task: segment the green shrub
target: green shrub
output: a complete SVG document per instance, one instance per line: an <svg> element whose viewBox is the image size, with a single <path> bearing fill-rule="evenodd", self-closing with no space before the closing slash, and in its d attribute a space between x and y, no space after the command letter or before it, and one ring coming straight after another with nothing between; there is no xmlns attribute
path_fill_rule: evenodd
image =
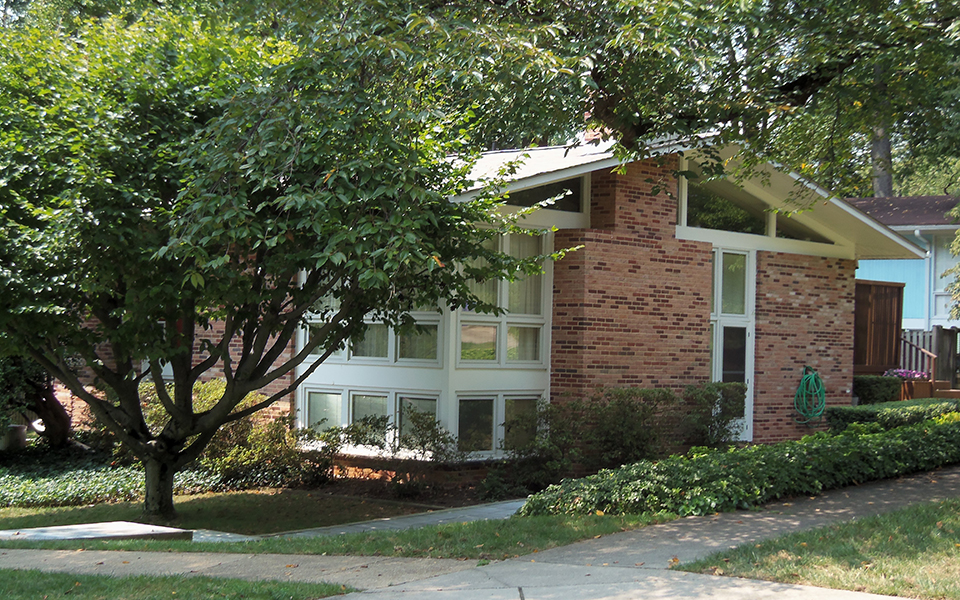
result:
<svg viewBox="0 0 960 600"><path fill-rule="evenodd" d="M895 401L899 400L902 381L899 377L893 377L866 375L853 377L853 395L857 396L860 405L874 404Z"/></svg>
<svg viewBox="0 0 960 600"><path fill-rule="evenodd" d="M906 425L922 422L960 409L960 399L920 399L859 406L828 407L825 412L830 431L835 433L845 430L851 423L877 423L884 429L890 429Z"/></svg>
<svg viewBox="0 0 960 600"><path fill-rule="evenodd" d="M488 477L481 485L481 495L490 499L536 492L570 474L575 464L589 472L662 456L668 449L691 444L715 446L731 442L739 435L746 391L742 383L713 383L687 386L681 399L669 389L613 388L600 389L586 401L578 399L555 403L540 403L535 415L523 415L504 424L505 430L536 431L524 444L506 448L507 459L492 468Z"/></svg>
<svg viewBox="0 0 960 600"><path fill-rule="evenodd" d="M736 440L742 431L742 420L745 415L745 402L747 387L742 383L732 383L710 382L688 387L684 390L683 399L690 411L684 422L684 439L689 444L701 446L720 446Z"/></svg>
<svg viewBox="0 0 960 600"><path fill-rule="evenodd" d="M946 416L941 423L931 421L880 432L876 423L852 427L840 435L817 433L796 441L729 449L724 451L694 448L685 456L675 455L659 462L643 461L613 470L605 470L587 478L566 480L530 497L520 511L522 515L562 514L588 514L598 510L612 514L667 511L681 515L700 515L754 506L785 496L816 494L824 490L931 469L960 461L960 424Z"/></svg>

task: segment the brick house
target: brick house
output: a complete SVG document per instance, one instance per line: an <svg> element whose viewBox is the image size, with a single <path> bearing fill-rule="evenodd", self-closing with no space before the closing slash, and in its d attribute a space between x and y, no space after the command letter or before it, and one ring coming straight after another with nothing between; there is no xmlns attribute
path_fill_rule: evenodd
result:
<svg viewBox="0 0 960 600"><path fill-rule="evenodd" d="M764 443L799 437L809 430L794 421L793 396L806 364L817 370L825 383L828 405L849 403L853 364L854 275L858 259L918 258L923 252L917 247L817 186L767 166L753 179L698 182L676 177L676 171L698 171L697 154L678 145L662 145L653 159L621 165L606 146L586 145L572 149L559 147L487 153L474 172L488 176L508 162L524 159L510 179L508 205L524 206L565 193L554 205L526 217L528 226L557 229L539 239L513 235L499 241L502 250L521 256L581 245L539 276L515 282L488 282L475 290L509 310L502 317L449 310L416 314L423 331L401 336L382 324L372 323L367 338L325 361L300 388L291 402L300 425L345 424L365 415L388 415L402 427L407 407L429 412L481 455L498 453L503 437L502 422L518 412L528 410L540 399L557 401L569 394L588 394L598 386L682 387L706 380L743 381L748 385L743 439ZM789 217L770 209L797 207L794 201L814 208Z"/></svg>

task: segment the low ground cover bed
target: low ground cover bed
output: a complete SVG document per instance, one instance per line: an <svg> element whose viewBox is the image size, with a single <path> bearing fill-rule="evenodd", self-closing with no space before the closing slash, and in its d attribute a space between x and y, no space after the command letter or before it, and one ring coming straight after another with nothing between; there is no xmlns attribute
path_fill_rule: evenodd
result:
<svg viewBox="0 0 960 600"><path fill-rule="evenodd" d="M684 516L747 508L786 496L817 494L824 490L926 470L960 461L960 414L952 413L938 420L884 431L876 424L851 427L839 435L819 433L794 441L720 451L695 448L686 455L673 456L658 462L642 461L616 469L606 470L585 478L565 480L530 497L520 512L524 515L560 514L672 512Z"/></svg>
<svg viewBox="0 0 960 600"><path fill-rule="evenodd" d="M960 399L939 399L929 398L855 406L829 407L824 412L831 432L840 432L853 423L878 423L885 429L889 429L922 422L960 409Z"/></svg>
<svg viewBox="0 0 960 600"><path fill-rule="evenodd" d="M894 596L928 599L960 599L960 505L960 498L941 502L914 506L899 511L790 535L758 543L752 543L681 566L681 570L859 591Z"/></svg>

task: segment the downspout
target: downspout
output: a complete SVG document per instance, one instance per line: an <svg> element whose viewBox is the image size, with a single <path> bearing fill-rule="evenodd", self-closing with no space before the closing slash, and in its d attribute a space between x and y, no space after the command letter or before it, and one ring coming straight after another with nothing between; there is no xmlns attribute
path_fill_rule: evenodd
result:
<svg viewBox="0 0 960 600"><path fill-rule="evenodd" d="M926 265L925 274L924 294L925 298L924 307L924 331L930 331L931 327L931 308L935 295L932 286L932 282L933 258L931 255L931 246L921 235L920 229L915 229L913 233L914 237L919 241L919 245L926 251L925 261Z"/></svg>

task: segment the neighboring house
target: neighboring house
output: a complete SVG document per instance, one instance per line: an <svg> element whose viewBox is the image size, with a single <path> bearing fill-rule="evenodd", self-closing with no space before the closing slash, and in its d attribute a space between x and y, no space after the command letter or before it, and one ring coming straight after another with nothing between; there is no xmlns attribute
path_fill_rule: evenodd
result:
<svg viewBox="0 0 960 600"><path fill-rule="evenodd" d="M947 328L960 326L960 321L950 319L951 296L945 289L954 279L954 275L944 275L945 271L956 265L959 259L951 253L951 246L956 236L958 224L946 214L960 203L960 199L955 196L922 196L918 197L862 198L846 200L851 204L912 242L929 251L925 257L912 260L862 260L857 271L857 279L904 283L903 312L903 330L931 331L935 325Z"/></svg>
<svg viewBox="0 0 960 600"><path fill-rule="evenodd" d="M524 221L532 227L557 229L538 238L512 236L499 240L503 251L523 257L581 245L541 275L514 282L489 282L476 292L508 309L502 317L463 311L422 312L414 315L424 328L417 334L399 335L384 325L372 323L365 339L324 362L299 389L294 400L300 426L347 424L365 415L387 415L403 428L404 413L412 408L431 413L475 452L497 454L503 443L503 421L533 408L538 401L588 396L598 386L668 387L675 390L706 380L741 381L748 385L743 439L765 442L796 438L810 431L794 420L793 398L806 364L822 376L829 404L849 404L852 380L854 291L856 260L921 258L924 251L830 194L768 165L753 179L736 183L727 180L696 184L675 177L676 170L697 170L697 153L675 144L657 147L658 158L621 165L606 146L557 147L487 153L476 167L478 175L491 175L507 162L524 159L510 181L508 204L525 205L566 193L552 208L539 210ZM794 208L791 199L814 207L789 218L771 210Z"/></svg>

